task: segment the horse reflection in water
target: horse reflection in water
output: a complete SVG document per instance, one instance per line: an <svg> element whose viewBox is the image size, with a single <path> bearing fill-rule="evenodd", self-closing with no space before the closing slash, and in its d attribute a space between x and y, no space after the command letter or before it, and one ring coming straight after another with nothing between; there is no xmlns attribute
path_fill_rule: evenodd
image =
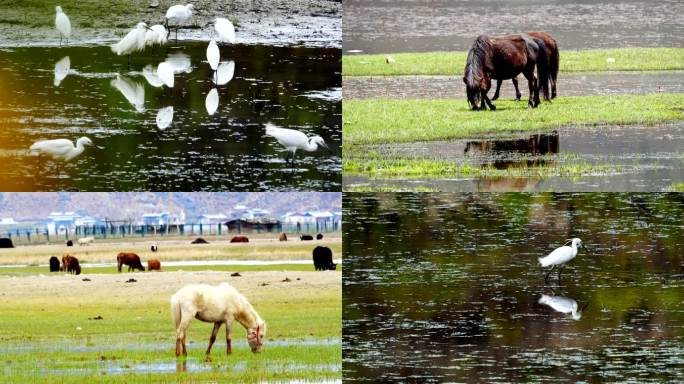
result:
<svg viewBox="0 0 684 384"><path fill-rule="evenodd" d="M176 361L176 371L179 372L187 372L187 360L183 359L184 360L180 360Z"/></svg>

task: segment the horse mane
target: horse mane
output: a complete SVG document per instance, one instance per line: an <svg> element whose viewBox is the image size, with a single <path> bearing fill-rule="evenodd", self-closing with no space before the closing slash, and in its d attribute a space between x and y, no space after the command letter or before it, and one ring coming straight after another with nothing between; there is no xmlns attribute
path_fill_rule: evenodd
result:
<svg viewBox="0 0 684 384"><path fill-rule="evenodd" d="M490 38L486 35L483 34L478 36L472 46L468 54L465 72L465 78L467 79L468 85L473 88L478 87L484 71L483 66L488 52L491 48Z"/></svg>

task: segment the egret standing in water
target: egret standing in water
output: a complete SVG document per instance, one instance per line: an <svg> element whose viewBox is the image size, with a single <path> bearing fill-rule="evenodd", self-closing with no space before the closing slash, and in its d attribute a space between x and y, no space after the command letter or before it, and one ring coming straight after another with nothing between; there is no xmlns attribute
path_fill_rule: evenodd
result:
<svg viewBox="0 0 684 384"><path fill-rule="evenodd" d="M111 46L112 51L119 56L126 54L128 57L128 64L130 67L130 54L134 52L145 50L146 40L146 30L150 30L144 22L140 22L121 40L117 43Z"/></svg>
<svg viewBox="0 0 684 384"><path fill-rule="evenodd" d="M214 72L214 78L216 78L216 71L218 67L220 59L220 52L218 46L213 38L208 45L206 53L207 59L211 68Z"/></svg>
<svg viewBox="0 0 684 384"><path fill-rule="evenodd" d="M580 246L587 250L579 238L574 238L570 240L571 244L570 246L565 245L557 248L548 255L542 258L538 258L540 265L544 267L552 266L551 270L545 275L545 281L547 280L550 274L557 265L559 266L558 277L559 281L561 274L563 265L574 258L577 254L578 250L577 246Z"/></svg>
<svg viewBox="0 0 684 384"><path fill-rule="evenodd" d="M169 29L169 21L173 21L175 25L176 29L176 41L177 39L178 30L181 24L184 24L191 19L193 10L193 4L182 5L178 4L179 5L174 5L169 8L166 13L166 28Z"/></svg>
<svg viewBox="0 0 684 384"><path fill-rule="evenodd" d="M225 18L216 18L214 21L214 28L217 33L219 37L219 42L226 43L234 44L236 40L235 30L233 25L231 21Z"/></svg>
<svg viewBox="0 0 684 384"><path fill-rule="evenodd" d="M45 155L52 157L54 160L69 161L81 154L85 150L84 146L93 144L89 138L85 137L81 137L76 142L75 147L70 140L66 139L43 140L35 142L30 148L30 154Z"/></svg>
<svg viewBox="0 0 684 384"><path fill-rule="evenodd" d="M288 150L292 152L292 160L294 163L295 153L298 149L309 152L313 152L317 150L320 145L325 148L329 148L320 136L316 135L309 137L304 133L300 131L290 129L280 128L270 123L266 123L266 135L273 137L284 147Z"/></svg>
<svg viewBox="0 0 684 384"><path fill-rule="evenodd" d="M68 40L70 36L71 32L71 24L69 19L67 15L62 10L61 6L56 6L56 13L55 24L56 28L60 33L60 47L62 42L62 38L65 38L68 45Z"/></svg>
<svg viewBox="0 0 684 384"><path fill-rule="evenodd" d="M145 34L145 42L146 46L163 45L167 43L167 37L168 33L166 29L163 25L158 24L154 25L147 30Z"/></svg>

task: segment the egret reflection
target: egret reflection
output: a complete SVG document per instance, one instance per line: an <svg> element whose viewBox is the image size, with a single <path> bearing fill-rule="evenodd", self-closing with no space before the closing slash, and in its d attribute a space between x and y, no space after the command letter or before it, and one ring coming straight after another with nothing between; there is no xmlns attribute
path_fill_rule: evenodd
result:
<svg viewBox="0 0 684 384"><path fill-rule="evenodd" d="M234 61L230 60L232 61L224 62L220 63L216 71L216 76L212 80L216 84L220 86L226 84L231 81L234 75L235 65Z"/></svg>
<svg viewBox="0 0 684 384"><path fill-rule="evenodd" d="M158 128L163 130L170 126L171 122L172 124L174 110L173 106L167 106L169 107L161 108L158 112L156 118L156 123Z"/></svg>
<svg viewBox="0 0 684 384"><path fill-rule="evenodd" d="M167 62L163 62L158 65L157 70L157 75L160 80L166 85L173 89L175 80L173 68L171 64Z"/></svg>
<svg viewBox="0 0 684 384"><path fill-rule="evenodd" d="M158 75L156 70L154 69L152 65L148 65L142 69L144 70L142 71L143 75L149 84L154 87L161 87L165 84L164 83Z"/></svg>
<svg viewBox="0 0 684 384"><path fill-rule="evenodd" d="M174 74L187 73L192 73L192 68L191 59L189 55L181 52L175 52L175 53L168 55L164 62L169 64L173 70Z"/></svg>
<svg viewBox="0 0 684 384"><path fill-rule="evenodd" d="M111 85L118 90L135 109L139 112L145 112L144 103L144 88L143 84L134 81L130 79L117 74L117 78L111 81Z"/></svg>
<svg viewBox="0 0 684 384"><path fill-rule="evenodd" d="M61 83L67 76L70 69L70 60L69 56L66 56L60 60L55 64L54 73L54 87L58 87Z"/></svg>
<svg viewBox="0 0 684 384"><path fill-rule="evenodd" d="M546 305L558 312L565 314L570 314L573 320L581 320L581 312L578 308L578 304L576 300L569 298L561 296L553 296L542 294L538 302L541 304Z"/></svg>
<svg viewBox="0 0 684 384"><path fill-rule="evenodd" d="M216 112L218 108L219 100L218 92L216 88L212 88L207 95L205 102L205 106L208 114L212 115Z"/></svg>

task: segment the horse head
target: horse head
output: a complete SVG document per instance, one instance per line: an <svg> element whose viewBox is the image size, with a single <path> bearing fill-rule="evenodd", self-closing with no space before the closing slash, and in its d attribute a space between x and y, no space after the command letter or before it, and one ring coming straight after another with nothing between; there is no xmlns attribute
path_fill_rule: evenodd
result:
<svg viewBox="0 0 684 384"><path fill-rule="evenodd" d="M266 330L266 326L265 322L259 322L257 326L248 330L247 336L247 340L251 350L254 353L260 352L261 348L263 344L263 338L265 335Z"/></svg>
<svg viewBox="0 0 684 384"><path fill-rule="evenodd" d="M478 110L480 102L481 94L483 87L483 82L486 82L485 63L490 47L489 38L485 35L479 35L468 53L463 80L466 86L466 91L468 102L473 110Z"/></svg>

